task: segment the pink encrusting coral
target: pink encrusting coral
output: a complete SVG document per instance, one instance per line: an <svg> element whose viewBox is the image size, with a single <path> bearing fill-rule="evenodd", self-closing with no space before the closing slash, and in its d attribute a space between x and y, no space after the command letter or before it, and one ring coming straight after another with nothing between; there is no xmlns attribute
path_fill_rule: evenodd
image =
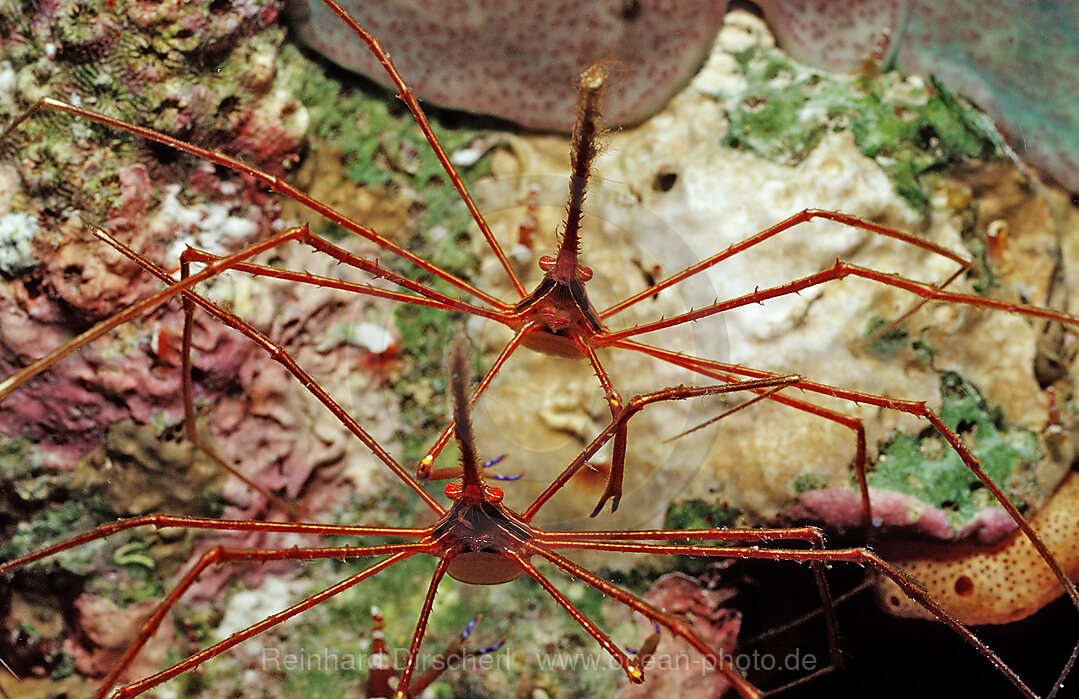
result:
<svg viewBox="0 0 1079 699"><path fill-rule="evenodd" d="M361 24L384 43L408 83L421 98L448 107L499 116L532 128L568 131L573 125L574 84L581 70L598 58L618 61L619 72L605 112L611 123L630 124L647 118L687 81L711 46L728 5L725 1L702 3L671 0L664 2L445 2L435 15L414 0L368 3L352 0L339 3ZM870 64L941 79L947 88L967 95L993 116L1012 147L1023 159L1073 191L1079 191L1079 79L1074 68L1079 62L1079 6L1069 0L1029 3L1018 0L964 0L947 4L921 0L757 0L780 43L798 60L832 71L856 71ZM296 29L305 42L339 64L387 85L385 73L362 44L320 0L290 0Z"/></svg>
<svg viewBox="0 0 1079 699"><path fill-rule="evenodd" d="M172 423L182 416L180 364L182 317L175 307L170 311L155 312L139 325L126 327L109 341L96 343L0 404L0 430L7 434L29 437L68 456L78 457L95 447L108 424L130 417L147 424L159 416ZM132 265L84 232L79 216L71 220L46 222L35 241L39 262L31 273L0 287L0 370L6 376L42 354L43 349L59 346L72 335L72 329L81 330L160 288L160 283L136 271ZM148 210L149 183L145 167L137 164L120 173L121 197L106 219L97 222L171 269L163 228L170 228L168 235L181 235L183 226L177 226L177 213L195 213L181 207L173 211ZM212 378L200 385L211 394L226 390L241 365L252 352L249 346L219 324L198 322L195 338L194 365ZM248 235L258 231L253 224Z"/></svg>
<svg viewBox="0 0 1079 699"><path fill-rule="evenodd" d="M666 574L656 580L643 599L670 614L686 620L696 634L713 648L721 651L723 658L733 657L737 650L738 636L741 629L741 616L721 606L734 594L730 589L708 590L697 579L680 572ZM731 686L715 666L705 662L700 665L689 660L697 653L684 639L671 636L662 631L660 645L645 664L645 679L642 684L626 684L617 692L618 699L637 699L656 696L722 696ZM638 618L637 625L641 633L647 635L654 630L646 619Z"/></svg>
<svg viewBox="0 0 1079 699"><path fill-rule="evenodd" d="M911 495L888 490L870 488L874 526L883 531L911 535L919 535L942 540L976 540L982 543L995 543L1016 530L1016 524L998 504L982 510L961 526L954 526L945 510L931 506ZM800 495L796 503L770 522L774 526L805 522L827 523L829 527L854 530L863 525L862 503L859 493L847 487L828 487L810 490Z"/></svg>
<svg viewBox="0 0 1079 699"><path fill-rule="evenodd" d="M161 287L161 283L86 233L87 224L100 226L165 269L176 271L180 251L188 244L218 252L232 250L267 233L278 216L277 205L253 182L195 159L154 157L142 143L115 130L48 110L33 115L4 136L3 154L0 254L0 374L7 376L74 335ZM284 30L274 27L278 4L256 0L213 6L173 1L115 9L112 5L37 3L15 18L0 10L8 34L0 45L0 66L10 72L1 117L6 124L44 95L75 101L94 111L223 150L268 171L280 174L303 148L306 126L304 109L277 81L275 54ZM142 423L173 424L183 415L180 370L182 319L175 303L95 343L0 404L0 432L36 440L67 468L97 444L109 424L130 417ZM239 369L255 352L237 334L203 318L196 323L194 355L198 399L211 401L235 388ZM195 68L212 72L214 80L198 81Z"/></svg>

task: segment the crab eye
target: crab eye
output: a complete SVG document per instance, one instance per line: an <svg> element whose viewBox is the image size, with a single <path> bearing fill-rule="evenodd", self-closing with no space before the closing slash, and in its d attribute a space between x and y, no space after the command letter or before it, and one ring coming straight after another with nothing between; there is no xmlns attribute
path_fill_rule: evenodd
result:
<svg viewBox="0 0 1079 699"><path fill-rule="evenodd" d="M464 496L465 488L460 482L451 482L446 484L444 491L448 499L455 501L461 500ZM483 490L483 501L490 503L497 503L502 501L504 497L504 493L501 488L484 485Z"/></svg>
<svg viewBox="0 0 1079 699"><path fill-rule="evenodd" d="M593 276L593 271L590 267L580 266L578 272L579 280L582 282L586 282L590 280Z"/></svg>
<svg viewBox="0 0 1079 699"><path fill-rule="evenodd" d="M541 270L545 272L549 272L553 268L555 264L555 260L552 256L544 255L539 260L538 264Z"/></svg>

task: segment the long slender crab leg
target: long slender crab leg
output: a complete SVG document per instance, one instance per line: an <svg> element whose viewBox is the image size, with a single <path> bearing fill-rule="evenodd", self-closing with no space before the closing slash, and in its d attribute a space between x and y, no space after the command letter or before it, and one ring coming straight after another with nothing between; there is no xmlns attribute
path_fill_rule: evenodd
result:
<svg viewBox="0 0 1079 699"><path fill-rule="evenodd" d="M630 681L636 683L644 682L644 673L636 660L632 659L623 651L593 622L574 605L541 573L526 558L515 553L512 558L527 574L538 582L570 615L581 626L613 657L626 674Z"/></svg>
<svg viewBox="0 0 1079 699"><path fill-rule="evenodd" d="M537 537L547 545L557 549L561 543L575 543L593 541L670 541L676 538L680 541L695 540L752 541L768 544L778 541L804 541L814 550L824 550L824 537L822 531L815 526L775 529L739 529L679 530L677 538L672 531L653 530L546 532ZM821 603L826 625L829 630L829 648L832 664L839 667L841 660L834 601L824 574L825 563L813 562L811 566Z"/></svg>
<svg viewBox="0 0 1079 699"><path fill-rule="evenodd" d="M219 274L238 262L247 260L288 240L297 239L300 235L301 228L293 228L254 244L236 253L223 257L216 263L209 265L190 277L161 290L101 321L53 351L0 381L0 401L31 379L90 342L145 312L152 310L170 299Z"/></svg>
<svg viewBox="0 0 1079 699"><path fill-rule="evenodd" d="M934 285L926 284L852 264L838 259L832 267L796 280L766 289L761 289L737 298L713 304L681 314L617 331L608 332L601 335L602 344L610 344L614 341L667 328L691 321L696 321L721 312L798 292L817 285L851 276L859 277L913 293L927 300L971 305L1024 315L1079 327L1079 318L1068 313L1026 304L1012 303L965 294L946 291Z"/></svg>
<svg viewBox="0 0 1079 699"><path fill-rule="evenodd" d="M86 533L15 559L0 563L0 575L61 552L75 548L89 542L109 537L117 533L135 528L152 526L158 529L173 527L177 528L240 532L249 531L319 535L335 534L359 536L393 536L420 537L430 533L429 528L382 528L340 525L328 525L309 523L275 522L256 522L240 520L220 520L204 518L153 514L103 524Z"/></svg>
<svg viewBox="0 0 1079 699"><path fill-rule="evenodd" d="M293 617L350 588L384 569L416 554L429 552L430 545L420 542L412 544L398 545L403 549L332 586L254 624L164 670L152 676L120 688L113 696L117 699L133 697L195 667L246 640ZM259 560L255 551L256 557L247 560ZM358 546L353 551L361 551Z"/></svg>
<svg viewBox="0 0 1079 699"><path fill-rule="evenodd" d="M422 295L410 294L378 287L368 284L344 281L339 279L248 263L238 263L231 270L259 276L362 294L394 301L440 309L445 311L466 313L495 320L501 318L495 312L445 295L367 261L372 268L372 275L417 292ZM190 248L183 252L184 259L189 262L210 263L217 261L221 256Z"/></svg>
<svg viewBox="0 0 1079 699"><path fill-rule="evenodd" d="M445 575L450 562L450 556L443 556L436 567L423 602L420 613L409 649L405 667L400 676L397 690L393 699L407 699L409 686L412 675L415 669L419 651L428 623L429 616L432 608L439 584Z"/></svg>
<svg viewBox="0 0 1079 699"><path fill-rule="evenodd" d="M774 549L757 547L717 547L616 542L558 540L558 534L540 537L533 551L559 565L571 573L608 594L612 595L685 638L696 646L701 642L684 630L668 625L664 617L651 615L643 602L543 547L549 544L553 548L580 548L615 552L717 556L795 562L815 562L826 563L847 562L871 567L893 580L905 593L929 610L942 622L971 645L1017 688L1024 697L1037 699L1037 695L990 648L938 603L926 595L914 581L869 550L860 548L831 550ZM724 530L703 530L692 533L722 538ZM687 532L673 531L667 533L673 541ZM710 656L714 653L705 646L700 652Z"/></svg>
<svg viewBox="0 0 1079 699"><path fill-rule="evenodd" d="M696 386L683 386L673 387L633 397L608 425L563 471L534 501L521 515L525 521L531 521L544 504L559 491L612 436L617 434L622 426L634 415L650 404L666 401L683 400L696 397L769 388L796 384L800 377L794 376L771 376L761 379L755 379L722 385Z"/></svg>
<svg viewBox="0 0 1079 699"><path fill-rule="evenodd" d="M854 216L838 212L816 209L805 209L774 225L733 245L722 251L673 275L666 279L610 307L599 314L602 319L606 319L647 298L665 289L689 278L802 223L815 219L823 219L833 221L897 240L929 251L956 262L959 266L956 276L970 268L972 262L944 247L921 239L913 235Z"/></svg>

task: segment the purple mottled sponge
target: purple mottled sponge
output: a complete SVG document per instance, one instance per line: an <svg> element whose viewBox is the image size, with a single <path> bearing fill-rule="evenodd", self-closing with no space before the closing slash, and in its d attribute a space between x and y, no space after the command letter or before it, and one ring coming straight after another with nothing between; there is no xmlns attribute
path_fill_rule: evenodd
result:
<svg viewBox="0 0 1079 699"><path fill-rule="evenodd" d="M499 116L535 129L567 131L573 127L576 83L582 70L598 59L615 60L613 85L603 112L612 123L639 122L657 110L696 71L711 45L726 10L726 3L691 0L636 1L507 2L503 0L447 0L436 5L413 0L372 3L359 0L339 0L339 4L360 24L382 42L406 82L423 99L442 106ZM291 0L292 23L305 42L335 62L388 86L388 76L367 48L321 0Z"/></svg>

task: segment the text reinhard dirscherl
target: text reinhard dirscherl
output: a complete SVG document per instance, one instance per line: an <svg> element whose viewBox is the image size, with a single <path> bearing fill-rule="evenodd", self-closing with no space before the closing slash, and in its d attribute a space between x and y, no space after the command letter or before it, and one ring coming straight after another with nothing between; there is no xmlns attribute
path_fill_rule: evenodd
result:
<svg viewBox="0 0 1079 699"><path fill-rule="evenodd" d="M372 659L367 653L340 652L327 648L316 651L309 651L303 648L287 652L275 647L265 647L262 651L261 664L264 672L300 673L315 672L325 673L366 671ZM819 668L816 655L795 650L783 655L755 651L735 654L721 653L721 660L742 673L758 671L783 671L807 673ZM469 656L421 653L416 662L417 672L431 667L481 672L493 670L509 670L514 662L523 662L503 647L496 653L478 656ZM611 656L601 653L544 653L529 658L528 663L534 663L542 670L597 669L607 667L618 671L619 665ZM717 670L716 660L699 654L681 653L657 653L650 658L644 668L646 673L650 670L710 673ZM391 652L391 665L401 669L407 661L407 650L399 649Z"/></svg>

